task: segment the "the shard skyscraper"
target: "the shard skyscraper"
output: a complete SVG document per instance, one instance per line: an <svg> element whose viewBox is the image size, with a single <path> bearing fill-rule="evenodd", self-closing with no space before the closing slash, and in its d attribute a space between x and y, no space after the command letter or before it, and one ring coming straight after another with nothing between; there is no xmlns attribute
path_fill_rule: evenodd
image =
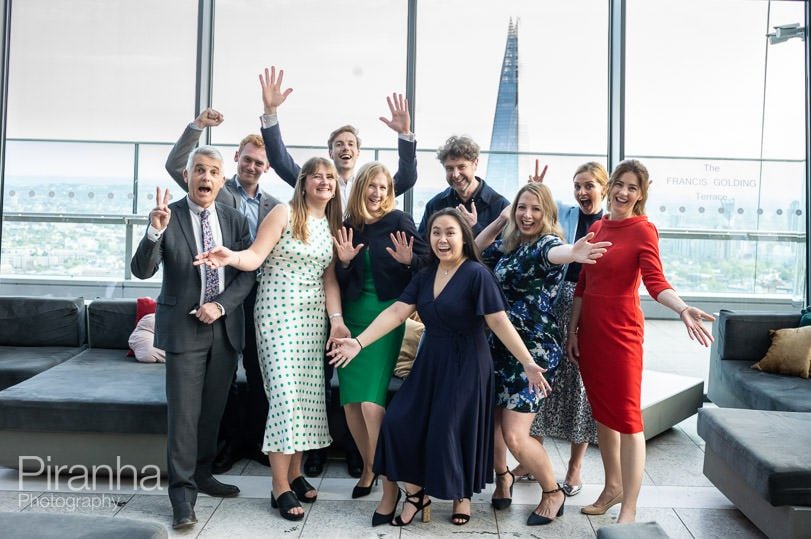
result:
<svg viewBox="0 0 811 539"><path fill-rule="evenodd" d="M502 65L490 145L490 151L509 152L517 152L519 145L518 82L518 20L514 23L510 18L506 45ZM513 193L519 181L518 155L490 154L488 160L487 173L485 180L498 192L502 194Z"/></svg>

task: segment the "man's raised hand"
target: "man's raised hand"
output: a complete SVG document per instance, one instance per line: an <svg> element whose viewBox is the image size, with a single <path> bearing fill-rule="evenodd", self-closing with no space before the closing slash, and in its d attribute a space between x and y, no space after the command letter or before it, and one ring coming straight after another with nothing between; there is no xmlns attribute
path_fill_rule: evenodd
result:
<svg viewBox="0 0 811 539"><path fill-rule="evenodd" d="M193 123L197 128L202 129L209 127L219 126L224 120L224 116L218 111L209 107L200 112L200 113Z"/></svg>
<svg viewBox="0 0 811 539"><path fill-rule="evenodd" d="M150 213L150 223L152 227L159 231L163 231L168 225L171 215L171 211L168 206L170 198L170 193L168 189L166 189L162 196L160 187L156 187L156 206Z"/></svg>
<svg viewBox="0 0 811 539"><path fill-rule="evenodd" d="M400 134L406 135L410 134L411 122L407 99L401 94L393 93L391 97L387 97L387 103L390 110L391 116L390 120L385 117L378 118L390 128Z"/></svg>
<svg viewBox="0 0 811 539"><path fill-rule="evenodd" d="M264 76L260 73L259 78L262 91L262 96L265 114L276 114L277 107L282 104L293 90L292 88L288 88L283 91L281 89L283 82L284 70L280 69L277 76L275 65L264 69Z"/></svg>

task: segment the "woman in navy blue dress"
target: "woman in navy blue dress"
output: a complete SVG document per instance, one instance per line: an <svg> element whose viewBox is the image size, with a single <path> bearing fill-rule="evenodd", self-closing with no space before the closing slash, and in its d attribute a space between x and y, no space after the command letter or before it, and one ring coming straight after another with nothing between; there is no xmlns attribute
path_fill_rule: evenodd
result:
<svg viewBox="0 0 811 539"><path fill-rule="evenodd" d="M529 387L545 395L550 386L507 317L502 292L490 270L480 263L471 230L457 209L448 208L435 213L429 221L428 230L434 262L417 274L396 303L381 313L367 329L354 338L333 339L330 354L338 367L346 364L363 348L383 336L417 310L426 326L424 337L410 374L390 404L382 426L375 458L374 472L386 477L383 497L373 517L373 526L389 522L396 526L408 525L421 510L423 521L430 521L430 496L454 500L452 522L460 526L470 519L470 497L492 481L494 384L492 362L485 331L488 326L525 368ZM392 520L399 497L396 481L405 482L406 499L401 514Z"/></svg>

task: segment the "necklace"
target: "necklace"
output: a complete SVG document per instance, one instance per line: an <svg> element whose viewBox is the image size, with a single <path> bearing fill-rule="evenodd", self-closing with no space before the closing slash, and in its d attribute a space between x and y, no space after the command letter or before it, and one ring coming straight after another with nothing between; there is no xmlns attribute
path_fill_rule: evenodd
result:
<svg viewBox="0 0 811 539"><path fill-rule="evenodd" d="M456 264L452 267L448 269L443 269L440 266L443 276L447 276L451 273L455 271L464 261L464 258L463 260Z"/></svg>

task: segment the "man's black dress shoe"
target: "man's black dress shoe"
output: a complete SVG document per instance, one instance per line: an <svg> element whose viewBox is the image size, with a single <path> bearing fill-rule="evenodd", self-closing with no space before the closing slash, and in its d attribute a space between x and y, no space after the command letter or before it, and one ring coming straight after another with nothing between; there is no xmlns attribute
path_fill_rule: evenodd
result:
<svg viewBox="0 0 811 539"><path fill-rule="evenodd" d="M239 458L231 443L226 443L221 448L212 464L212 473L220 475L228 472L239 459Z"/></svg>
<svg viewBox="0 0 811 539"><path fill-rule="evenodd" d="M181 502L173 505L173 516L172 529L182 529L191 527L198 522L192 504L188 502Z"/></svg>
<svg viewBox="0 0 811 539"><path fill-rule="evenodd" d="M306 456L307 458L304 464L304 474L308 477L313 477L320 476L323 471L327 456L326 449L317 449L308 451L307 451Z"/></svg>
<svg viewBox="0 0 811 539"><path fill-rule="evenodd" d="M363 472L363 461L359 451L357 449L347 452L346 457L347 466L347 470L350 476L354 478L360 478Z"/></svg>
<svg viewBox="0 0 811 539"><path fill-rule="evenodd" d="M199 491L210 496L219 497L232 497L239 494L240 490L237 486L223 483L212 476L200 479L195 479L196 484Z"/></svg>

